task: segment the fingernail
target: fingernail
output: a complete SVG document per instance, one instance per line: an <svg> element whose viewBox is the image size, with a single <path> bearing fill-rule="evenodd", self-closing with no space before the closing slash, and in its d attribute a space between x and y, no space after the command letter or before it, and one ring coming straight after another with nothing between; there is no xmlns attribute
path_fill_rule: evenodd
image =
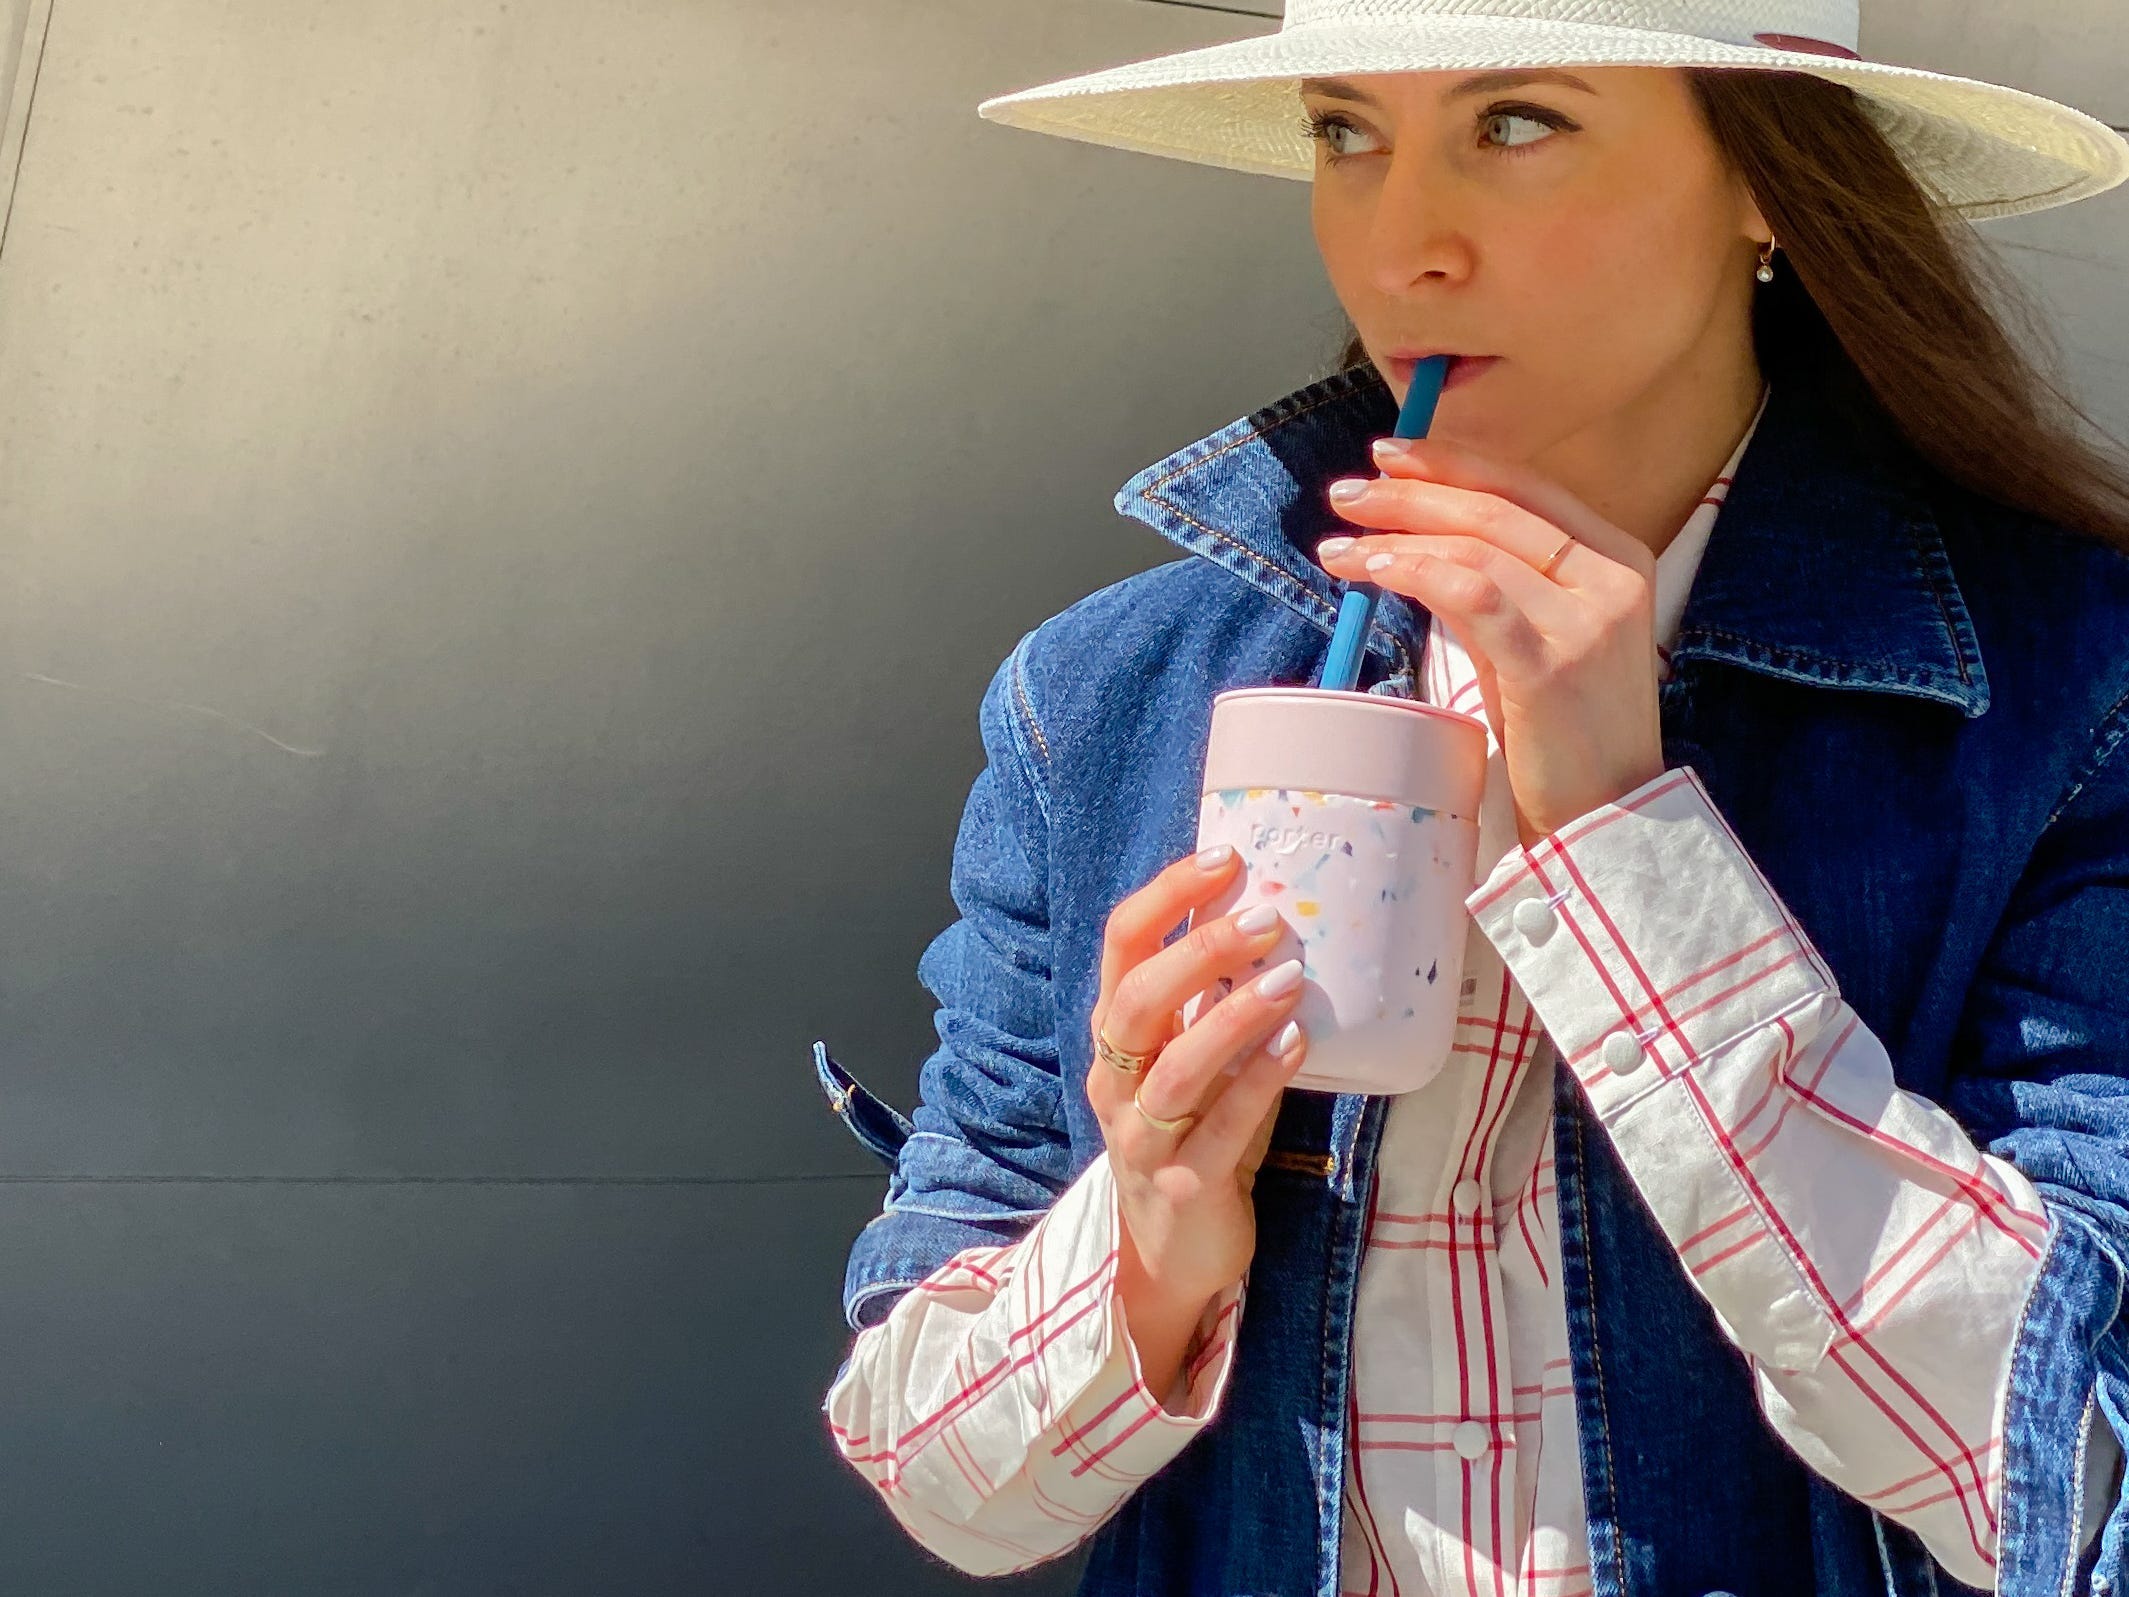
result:
<svg viewBox="0 0 2129 1597"><path fill-rule="evenodd" d="M1368 483L1360 479L1342 479L1333 483L1329 489L1329 496L1333 502L1344 503L1358 499L1368 491Z"/></svg>
<svg viewBox="0 0 2129 1597"><path fill-rule="evenodd" d="M1372 555L1365 563L1365 569L1370 572L1375 572L1385 569L1393 563L1394 557L1386 552Z"/></svg>
<svg viewBox="0 0 2129 1597"><path fill-rule="evenodd" d="M1354 546L1358 539L1348 536L1339 536L1325 539L1317 545L1317 554L1320 559L1336 558Z"/></svg>
<svg viewBox="0 0 2129 1597"><path fill-rule="evenodd" d="M1393 438L1375 439L1371 446L1372 453L1379 459L1400 459L1408 456L1413 452L1409 440Z"/></svg>
<svg viewBox="0 0 2129 1597"><path fill-rule="evenodd" d="M1301 980L1303 972L1303 961L1297 958L1288 960L1256 980L1256 990L1260 996L1269 998L1281 996L1295 987Z"/></svg>
<svg viewBox="0 0 2129 1597"><path fill-rule="evenodd" d="M1197 868L1208 871L1215 869L1226 863L1234 852L1232 844L1222 843L1207 848L1197 854L1194 861Z"/></svg>
<svg viewBox="0 0 2129 1597"><path fill-rule="evenodd" d="M1244 932L1253 935L1267 931L1278 923L1279 915L1273 907L1267 904L1253 907L1236 917L1235 925Z"/></svg>
<svg viewBox="0 0 2129 1597"><path fill-rule="evenodd" d="M1269 1052L1275 1057L1283 1057L1292 1052L1302 1039L1303 1029L1298 1021L1290 1019L1275 1036L1269 1045Z"/></svg>

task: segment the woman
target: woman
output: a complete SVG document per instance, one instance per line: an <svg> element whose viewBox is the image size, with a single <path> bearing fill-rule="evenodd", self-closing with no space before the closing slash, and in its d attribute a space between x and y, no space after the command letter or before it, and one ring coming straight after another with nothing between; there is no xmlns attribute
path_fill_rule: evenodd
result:
<svg viewBox="0 0 2129 1597"><path fill-rule="evenodd" d="M964 1570L1002 1573L1092 1542L1082 1590L1107 1594L2105 1592L2122 1577L2121 1440L2129 1421L2129 486L1994 318L1965 220L2065 204L2123 180L2129 145L2080 113L2003 88L1859 61L1852 7L1771 0L1746 31L1725 2L1296 0L1279 33L986 101L996 120L1211 164L1312 176L1315 237L1357 335L1338 371L1146 468L1116 501L1191 555L1096 592L1025 635L994 675L979 712L987 755L956 840L956 921L919 966L943 1010L912 1123L815 1052L836 1109L893 1168L885 1206L852 1248L844 1300L857 1340L824 1405L837 1446L920 1542ZM1367 688L1482 716L1491 757L1456 1045L1439 1077L1394 1099L1283 1090L1304 1058L1297 966L1263 969L1280 927L1229 915L1168 935L1233 885L1232 853L1190 857L1209 701L1226 687L1314 681L1343 582L1384 589ZM1457 354L1429 439L1383 451L1417 355ZM1179 1007L1217 982L1233 990L1183 1031Z"/></svg>

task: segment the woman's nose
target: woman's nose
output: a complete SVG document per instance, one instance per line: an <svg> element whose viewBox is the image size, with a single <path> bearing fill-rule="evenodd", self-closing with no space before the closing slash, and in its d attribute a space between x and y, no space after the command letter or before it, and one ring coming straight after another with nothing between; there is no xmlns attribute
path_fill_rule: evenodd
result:
<svg viewBox="0 0 2129 1597"><path fill-rule="evenodd" d="M1394 296L1423 278L1457 280L1469 274L1476 251L1470 229L1453 194L1453 186L1431 172L1407 179L1398 172L1396 162L1406 159L1400 152L1375 197L1376 209L1370 230L1370 246L1374 254L1379 290Z"/></svg>
<svg viewBox="0 0 2129 1597"><path fill-rule="evenodd" d="M1390 300L1411 295L1417 287L1438 287L1461 281L1470 275L1475 254L1469 240L1459 234L1407 226L1400 235L1376 240L1374 266L1377 291Z"/></svg>

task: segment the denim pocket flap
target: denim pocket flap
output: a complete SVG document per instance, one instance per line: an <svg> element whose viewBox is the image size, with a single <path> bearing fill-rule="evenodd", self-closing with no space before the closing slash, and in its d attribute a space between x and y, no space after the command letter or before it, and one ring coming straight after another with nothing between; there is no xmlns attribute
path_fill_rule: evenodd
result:
<svg viewBox="0 0 2129 1597"><path fill-rule="evenodd" d="M914 1130L910 1121L860 1083L828 1055L824 1042L817 1040L813 1046L818 1078L830 1105L856 1138L893 1170L901 1148Z"/></svg>

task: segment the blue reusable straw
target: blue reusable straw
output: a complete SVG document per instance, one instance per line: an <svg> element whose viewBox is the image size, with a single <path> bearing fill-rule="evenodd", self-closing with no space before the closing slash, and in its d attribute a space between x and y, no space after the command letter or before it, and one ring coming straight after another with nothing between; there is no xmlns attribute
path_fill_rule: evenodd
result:
<svg viewBox="0 0 2129 1597"><path fill-rule="evenodd" d="M1317 686L1324 689L1352 691L1357 685L1367 634L1375 614L1381 590L1373 584L1359 583L1349 586L1342 599L1338 619ZM1449 364L1449 357L1436 355L1417 362L1393 433L1396 438L1418 438L1427 436Z"/></svg>

